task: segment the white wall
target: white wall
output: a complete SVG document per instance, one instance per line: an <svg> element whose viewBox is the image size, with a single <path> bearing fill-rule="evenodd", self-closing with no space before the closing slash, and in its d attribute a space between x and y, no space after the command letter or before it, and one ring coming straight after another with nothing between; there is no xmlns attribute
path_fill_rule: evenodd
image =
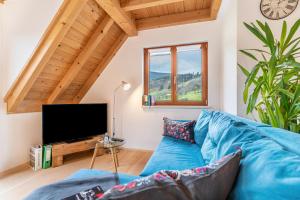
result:
<svg viewBox="0 0 300 200"><path fill-rule="evenodd" d="M143 48L157 46L190 43L195 42L208 41L209 46L208 73L208 91L209 89L208 101L210 106L216 109L220 108L219 82L220 78L220 34L221 28L219 21L209 22L192 24L165 28L145 31L139 33L138 37L129 38L99 78L85 97L83 102L108 102L111 106L113 97L113 89L123 80L130 82L134 86L127 94L120 91L117 104L117 112L119 115L116 122L117 126L117 132L127 139L127 147L133 148L150 149L154 149L161 139L163 122L162 119L164 116L175 119L196 119L200 113L200 109L173 109L159 108L147 110L142 108L143 82Z"/></svg>
<svg viewBox="0 0 300 200"><path fill-rule="evenodd" d="M224 112L227 112L232 114L237 115L237 55L237 0L231 0L230 4L226 4L227 8L223 8L222 29L221 41L222 49L221 68L222 74L221 72L222 80L220 85L221 95L221 107Z"/></svg>
<svg viewBox="0 0 300 200"><path fill-rule="evenodd" d="M263 22L268 22L271 28L275 33L278 37L280 34L283 20L275 21L269 20L263 16L260 12L260 8L259 8L261 0L238 0L238 39L237 37L238 45L238 49L257 48L261 48L261 43L244 27L243 22L255 22L255 20L260 20ZM238 114L245 117L252 118L252 116L246 116L245 112L246 110L246 106L243 102L243 98L242 95L244 87L245 77L239 69L238 72ZM298 20L300 16L300 4L297 8L291 15L284 19L287 21L290 26ZM238 53L238 62L244 65L249 69L251 69L254 63L244 56ZM298 32L298 36L300 36L300 32Z"/></svg>
<svg viewBox="0 0 300 200"><path fill-rule="evenodd" d="M221 80L222 60L222 42L221 43L222 21L217 21L193 24L159 29L140 32L138 37L130 38L121 49L107 68L86 96L83 102L105 102L112 103L112 90L123 80L129 81L134 86L128 93L119 92L117 101L117 132L127 139L127 146L133 148L152 149L160 142L162 131L162 118L165 116L176 119L196 119L201 109L158 109L144 110L141 105L141 101L143 90L142 78L143 76L143 48L147 47L174 44L209 41L209 106L218 109L222 106L221 92L220 85L222 85ZM8 89L19 73L36 46L44 31L55 14L62 0L57 1L49 0L10 0L0 7L0 85L0 171L2 171L28 161L28 151L31 144L41 143L41 128L40 113L8 115L5 112L5 107L3 98ZM225 0L222 2L228 2L232 0Z"/></svg>
<svg viewBox="0 0 300 200"><path fill-rule="evenodd" d="M0 120L0 172L28 161L28 154L30 146L37 143L41 143L41 118L40 113L20 114L15 114L7 115L3 99L7 91L20 72L25 63L32 53L43 33L49 24L52 18L55 14L62 0L57 1L49 0L10 0L0 5L0 41L1 45L0 50Z"/></svg>

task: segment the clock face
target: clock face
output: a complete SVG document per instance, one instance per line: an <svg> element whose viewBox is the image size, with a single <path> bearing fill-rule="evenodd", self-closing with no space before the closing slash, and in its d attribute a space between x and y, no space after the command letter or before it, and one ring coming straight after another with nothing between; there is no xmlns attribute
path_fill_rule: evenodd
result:
<svg viewBox="0 0 300 200"><path fill-rule="evenodd" d="M274 20L276 20L284 18L290 15L296 8L299 0L261 0L261 3L260 8L263 15L269 19Z"/></svg>

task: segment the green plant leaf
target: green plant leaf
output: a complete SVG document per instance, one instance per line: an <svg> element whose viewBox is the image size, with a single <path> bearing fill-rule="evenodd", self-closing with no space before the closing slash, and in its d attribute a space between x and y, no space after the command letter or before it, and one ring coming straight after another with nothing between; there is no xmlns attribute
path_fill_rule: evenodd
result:
<svg viewBox="0 0 300 200"><path fill-rule="evenodd" d="M298 37L294 39L289 43L288 43L286 48L287 48L293 44L300 40L300 37Z"/></svg>
<svg viewBox="0 0 300 200"><path fill-rule="evenodd" d="M300 19L288 30L287 22L283 21L280 38L275 38L273 33L269 25L260 21L256 21L256 24L252 23L248 24L244 23L246 27L258 40L262 42L262 46L268 50L258 48L252 49L244 49L239 52L257 63L253 66L251 70L247 70L243 65L238 65L247 78L245 84L245 88L243 92L243 99L247 106L247 113L253 113L254 108L257 112L262 122L270 124L273 126L292 130L300 133L300 126L299 122L300 116L300 62L297 60L300 55L300 37L295 37L300 27ZM251 93L249 89L253 87L253 91Z"/></svg>
<svg viewBox="0 0 300 200"><path fill-rule="evenodd" d="M296 48L299 46L300 40L288 51L288 53L284 56L288 57L293 53L298 51L300 48Z"/></svg>
<svg viewBox="0 0 300 200"><path fill-rule="evenodd" d="M249 31L251 32L260 40L266 45L268 45L267 41L266 40L266 39L262 33L258 30L257 29L255 26L253 27L248 24L244 22L244 24Z"/></svg>
<svg viewBox="0 0 300 200"><path fill-rule="evenodd" d="M267 114L269 118L270 122L273 127L279 127L278 124L278 123L275 117L273 109L272 109L270 104L268 100L266 100L265 103Z"/></svg>
<svg viewBox="0 0 300 200"><path fill-rule="evenodd" d="M245 84L245 88L243 93L243 97L244 103L246 103L248 98L249 88L254 81L256 84L255 78L257 73L259 69L259 65L256 65L254 71L253 69L251 73L249 73L244 67L240 66L241 70L248 74Z"/></svg>
<svg viewBox="0 0 300 200"><path fill-rule="evenodd" d="M299 63L295 61L294 63L293 61L291 65L294 67L299 68L300 68L300 63Z"/></svg>
<svg viewBox="0 0 300 200"><path fill-rule="evenodd" d="M264 80L260 80L262 81L259 81L258 85L257 85L252 94L250 97L248 104L247 110L247 114L251 112L252 112L255 107L255 105L257 101L258 96L260 92L262 84L263 84Z"/></svg>
<svg viewBox="0 0 300 200"><path fill-rule="evenodd" d="M248 77L250 73L247 69L240 64L238 64L239 67L246 77Z"/></svg>
<svg viewBox="0 0 300 200"><path fill-rule="evenodd" d="M265 32L267 40L268 46L270 49L271 53L275 53L275 49L274 45L275 43L274 36L268 24L266 22L265 25Z"/></svg>
<svg viewBox="0 0 300 200"><path fill-rule="evenodd" d="M247 86L245 86L245 88L243 92L243 99L244 103L247 103L249 91L249 87Z"/></svg>
<svg viewBox="0 0 300 200"><path fill-rule="evenodd" d="M285 128L285 121L283 115L282 115L280 107L278 103L274 98L273 96L272 103L273 101L273 106L275 109L277 121L278 127L283 128Z"/></svg>
<svg viewBox="0 0 300 200"><path fill-rule="evenodd" d="M280 44L280 48L282 49L284 45L285 37L286 39L287 29L287 23L285 20L283 23L281 35Z"/></svg>
<svg viewBox="0 0 300 200"><path fill-rule="evenodd" d="M258 113L260 119L263 123L268 124L269 124L269 122L268 118L266 114L262 109L262 108L258 106L256 109Z"/></svg>
<svg viewBox="0 0 300 200"><path fill-rule="evenodd" d="M261 53L261 55L264 61L267 62L267 59L263 53Z"/></svg>
<svg viewBox="0 0 300 200"><path fill-rule="evenodd" d="M300 101L300 84L299 84L296 89L295 93L294 94L293 102L296 103L298 101Z"/></svg>
<svg viewBox="0 0 300 200"><path fill-rule="evenodd" d="M258 61L258 60L253 54L248 52L245 50L240 50L240 52L249 57L256 61Z"/></svg>
<svg viewBox="0 0 300 200"><path fill-rule="evenodd" d="M299 28L300 24L300 19L298 19L292 27L293 28L291 28L286 40L285 39L284 48L285 50L288 46L288 45Z"/></svg>
<svg viewBox="0 0 300 200"><path fill-rule="evenodd" d="M270 53L264 50L258 49L245 49L243 50L249 51L253 51L261 53L265 53L269 55L270 55Z"/></svg>
<svg viewBox="0 0 300 200"><path fill-rule="evenodd" d="M290 92L287 90L280 88L278 88L278 91L284 94L290 98L291 99L295 98L294 97L294 95Z"/></svg>
<svg viewBox="0 0 300 200"><path fill-rule="evenodd" d="M263 31L265 31L265 26L261 21L257 20L256 21L256 22ZM250 23L254 26L256 26L252 23Z"/></svg>

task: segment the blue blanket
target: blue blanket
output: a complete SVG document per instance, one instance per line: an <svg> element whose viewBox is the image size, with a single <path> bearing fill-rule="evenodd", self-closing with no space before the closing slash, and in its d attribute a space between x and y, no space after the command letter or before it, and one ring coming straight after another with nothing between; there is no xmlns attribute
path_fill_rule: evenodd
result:
<svg viewBox="0 0 300 200"><path fill-rule="evenodd" d="M105 174L98 177L88 178L73 178L55 183L45 186L42 187L36 190L27 197L26 196L25 200L57 200L65 198L71 196L75 194L92 188L96 186L99 186L105 191L119 183L119 181L118 177L114 174L108 173L109 174Z"/></svg>

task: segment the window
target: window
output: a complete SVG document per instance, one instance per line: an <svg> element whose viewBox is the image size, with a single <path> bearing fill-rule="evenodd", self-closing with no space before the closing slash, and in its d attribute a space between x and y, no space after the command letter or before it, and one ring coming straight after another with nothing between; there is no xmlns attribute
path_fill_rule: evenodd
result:
<svg viewBox="0 0 300 200"><path fill-rule="evenodd" d="M181 45L162 47L148 48L144 50L144 94L153 96L155 97L156 105L190 105L207 106L207 51L208 43L199 43L197 44Z"/></svg>

